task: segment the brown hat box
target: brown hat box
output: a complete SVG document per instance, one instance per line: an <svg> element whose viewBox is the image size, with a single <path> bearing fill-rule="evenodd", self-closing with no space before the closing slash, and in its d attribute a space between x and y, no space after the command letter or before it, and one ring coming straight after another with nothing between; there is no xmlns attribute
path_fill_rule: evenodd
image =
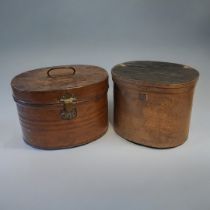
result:
<svg viewBox="0 0 210 210"><path fill-rule="evenodd" d="M112 70L112 78L114 82L114 129L120 136L135 143L157 148L168 148L177 146L184 143L188 136L193 97L195 86L199 76L198 71L188 66L174 63L151 61L132 61L116 65Z"/></svg>
<svg viewBox="0 0 210 210"><path fill-rule="evenodd" d="M107 131L108 125L108 109L107 104L108 76L107 72L100 67L88 65L72 65L68 66L56 66L37 69L25 72L14 77L11 83L14 100L16 101L20 122L22 128L23 138L25 142L35 147L45 149L58 149L78 146L88 143L100 137Z"/></svg>

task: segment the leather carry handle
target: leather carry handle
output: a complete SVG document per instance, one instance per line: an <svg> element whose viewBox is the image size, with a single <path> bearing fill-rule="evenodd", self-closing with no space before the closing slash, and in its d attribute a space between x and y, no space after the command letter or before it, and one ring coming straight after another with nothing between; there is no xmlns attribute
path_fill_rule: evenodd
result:
<svg viewBox="0 0 210 210"><path fill-rule="evenodd" d="M68 69L72 70L71 76L72 74L73 76L76 72L76 71L75 67L71 66L57 66L59 67L54 67L50 68L47 72L47 76L53 78L60 77L58 76L49 74L51 73L51 72L57 69L57 70L60 69Z"/></svg>

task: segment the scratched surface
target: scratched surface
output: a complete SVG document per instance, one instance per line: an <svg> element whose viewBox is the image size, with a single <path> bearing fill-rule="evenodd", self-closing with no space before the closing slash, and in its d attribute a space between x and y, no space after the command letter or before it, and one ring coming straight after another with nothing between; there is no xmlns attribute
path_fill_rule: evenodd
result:
<svg viewBox="0 0 210 210"><path fill-rule="evenodd" d="M113 68L112 73L115 77L117 77L130 80L150 82L150 83L159 84L180 84L192 81L197 79L199 75L198 71L189 66L178 64L165 62L151 61L130 61L132 62L127 62L117 65Z"/></svg>

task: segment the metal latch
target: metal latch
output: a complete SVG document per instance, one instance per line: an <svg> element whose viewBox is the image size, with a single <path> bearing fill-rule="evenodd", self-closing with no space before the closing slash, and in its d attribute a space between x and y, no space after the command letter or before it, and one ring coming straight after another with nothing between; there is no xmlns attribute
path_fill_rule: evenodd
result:
<svg viewBox="0 0 210 210"><path fill-rule="evenodd" d="M64 106L63 111L62 109L60 116L61 114L61 118L65 120L69 120L73 119L77 117L77 112L76 105L77 101L76 97L71 94L68 94L64 95L60 98L60 102L62 102Z"/></svg>

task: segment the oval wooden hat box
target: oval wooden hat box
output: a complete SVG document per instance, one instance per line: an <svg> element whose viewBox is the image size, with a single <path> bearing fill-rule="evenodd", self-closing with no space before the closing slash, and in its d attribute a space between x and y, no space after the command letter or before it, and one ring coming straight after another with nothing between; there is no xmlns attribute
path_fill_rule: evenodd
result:
<svg viewBox="0 0 210 210"><path fill-rule="evenodd" d="M59 66L43 68L28 71L18 75L12 80L11 84L13 91L13 95L16 102L23 134L24 141L29 144L35 147L45 149L58 149L72 147L85 144L97 139L106 132L108 125L108 109L107 104L108 76L107 72L103 69L99 67L88 65L74 65L70 66Z"/></svg>
<svg viewBox="0 0 210 210"><path fill-rule="evenodd" d="M160 148L168 148L178 146L185 142L188 136L189 126L192 104L193 95L196 82L199 76L199 72L189 66L172 63L149 61L132 61L116 65L112 70L112 76L114 83L114 130L122 137L133 142L151 147Z"/></svg>

